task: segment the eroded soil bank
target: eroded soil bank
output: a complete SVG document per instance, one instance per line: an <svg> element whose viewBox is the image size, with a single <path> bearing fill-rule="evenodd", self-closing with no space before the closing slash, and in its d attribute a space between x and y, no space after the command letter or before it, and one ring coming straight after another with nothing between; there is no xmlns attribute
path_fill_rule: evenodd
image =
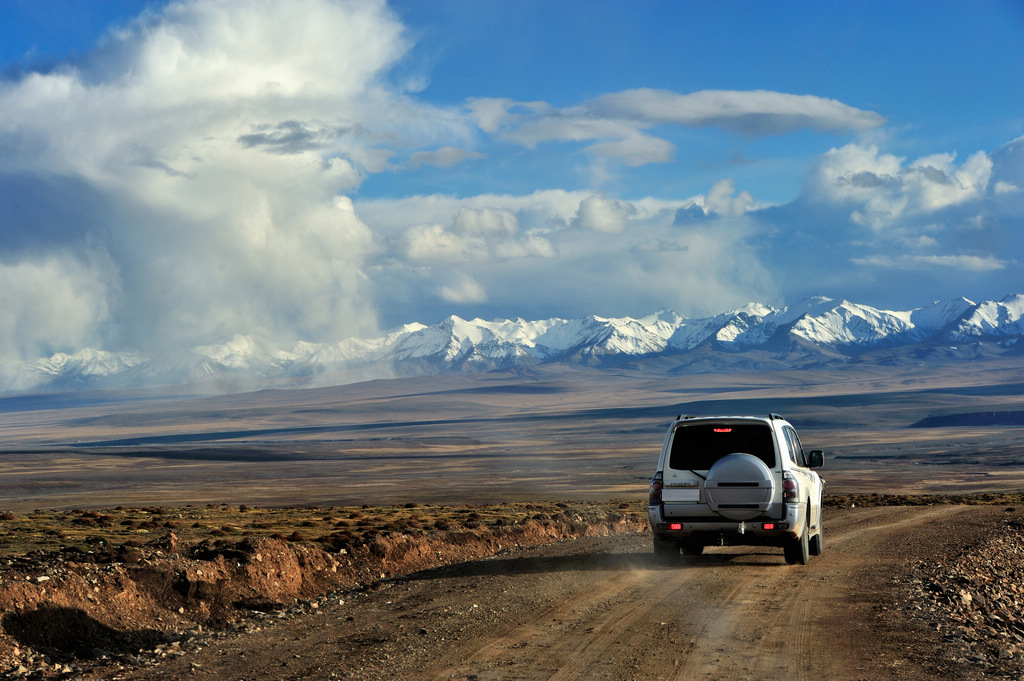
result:
<svg viewBox="0 0 1024 681"><path fill-rule="evenodd" d="M87 556L71 551L37 553L6 559L0 578L0 671L12 676L80 676L113 665L139 666L173 656L211 632L246 628L256 618L317 608L319 598L359 588L367 589L421 570L493 555L507 549L582 537L646 531L646 521L634 514L575 512L541 520L529 519L513 525L493 525L413 536L396 532L380 535L367 542L332 551L312 545L271 538L252 538L232 543L186 545L172 532L143 546L125 546Z"/></svg>
<svg viewBox="0 0 1024 681"><path fill-rule="evenodd" d="M827 550L804 566L786 564L781 550L770 547L708 547L704 554L670 563L654 559L648 533L620 533L504 550L492 557L411 573L253 617L237 626L245 636L223 631L187 638L158 665L120 660L101 670L104 679L130 681L272 679L311 681L401 679L436 681L455 679L544 681L569 678L696 681L709 678L748 680L782 677L803 679L923 681L1022 678L1024 658L1012 639L1017 630L992 623L1015 615L1013 586L1020 577L1018 511L994 506L941 505L856 507L832 510L826 523ZM957 610L949 610L950 593L956 596ZM938 571L921 579L921 567Z"/></svg>

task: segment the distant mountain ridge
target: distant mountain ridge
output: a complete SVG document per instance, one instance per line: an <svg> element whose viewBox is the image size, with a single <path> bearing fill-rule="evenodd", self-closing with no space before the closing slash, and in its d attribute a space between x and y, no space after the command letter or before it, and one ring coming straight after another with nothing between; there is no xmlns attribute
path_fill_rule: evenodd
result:
<svg viewBox="0 0 1024 681"><path fill-rule="evenodd" d="M1024 294L1012 294L999 301L975 303L965 298L941 301L909 311L881 310L847 301L817 297L780 309L757 303L707 318L691 319L667 310L643 317L524 320L465 320L453 315L433 325L407 324L374 339L348 339L332 344L301 341L288 348L275 347L250 336L237 336L227 343L201 346L171 355L152 357L136 352L113 352L91 349L31 361L0 363L0 391L11 393L80 389L230 383L240 390L282 384L321 384L439 373L488 371L557 363L598 367L660 357L693 362L692 371L708 370L696 358L714 357L719 365L726 356L734 364L749 353L783 362L796 351L806 356L853 357L874 349L929 344L991 343L1015 349L1024 333Z"/></svg>

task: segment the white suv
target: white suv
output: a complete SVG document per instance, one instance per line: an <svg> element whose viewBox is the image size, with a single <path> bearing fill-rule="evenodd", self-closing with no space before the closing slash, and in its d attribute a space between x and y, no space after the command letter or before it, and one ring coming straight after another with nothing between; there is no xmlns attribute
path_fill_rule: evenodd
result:
<svg viewBox="0 0 1024 681"><path fill-rule="evenodd" d="M817 450L805 453L793 426L777 414L765 417L745 416L699 417L679 416L669 427L656 471L650 483L649 514L656 555L678 557L680 549L686 555L699 555L707 545L757 545L782 546L787 564L807 564L810 555L820 555L823 548L822 503L825 483L813 469L823 465L823 453Z"/></svg>

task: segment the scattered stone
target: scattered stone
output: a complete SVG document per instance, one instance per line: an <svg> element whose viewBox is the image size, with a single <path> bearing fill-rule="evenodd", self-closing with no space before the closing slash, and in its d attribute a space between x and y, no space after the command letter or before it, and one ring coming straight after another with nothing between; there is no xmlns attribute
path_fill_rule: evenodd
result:
<svg viewBox="0 0 1024 681"><path fill-rule="evenodd" d="M914 568L912 577L907 580L907 597L914 616L938 631L951 630L943 636L943 641L954 648L956 658L965 660L989 673L996 673L1012 678L1024 678L1024 624L1019 616L1024 604L1021 586L1024 582L1024 521L1012 517L1004 521L999 531L988 541L978 546L968 548L950 564L919 562Z"/></svg>

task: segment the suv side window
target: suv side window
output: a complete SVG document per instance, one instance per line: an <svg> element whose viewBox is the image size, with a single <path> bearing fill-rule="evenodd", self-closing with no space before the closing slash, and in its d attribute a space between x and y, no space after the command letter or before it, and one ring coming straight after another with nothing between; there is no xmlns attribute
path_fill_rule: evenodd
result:
<svg viewBox="0 0 1024 681"><path fill-rule="evenodd" d="M786 426L784 431L788 446L790 450L793 461L803 468L808 465L805 454L803 450L796 432L793 428Z"/></svg>

